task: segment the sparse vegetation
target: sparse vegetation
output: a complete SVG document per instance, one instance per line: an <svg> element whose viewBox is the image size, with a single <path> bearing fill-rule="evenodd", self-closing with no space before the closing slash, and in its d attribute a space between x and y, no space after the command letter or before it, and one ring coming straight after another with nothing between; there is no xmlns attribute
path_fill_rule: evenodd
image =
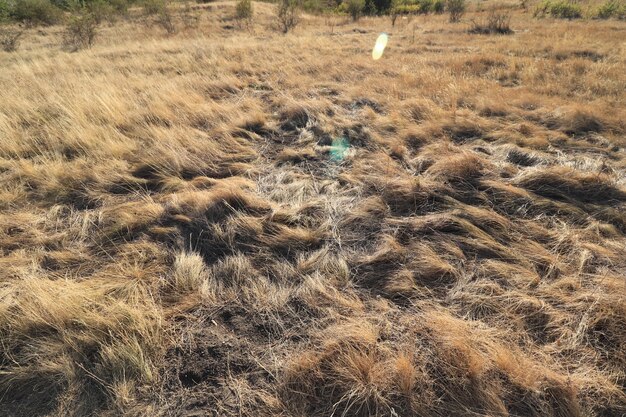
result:
<svg viewBox="0 0 626 417"><path fill-rule="evenodd" d="M617 0L610 0L599 6L595 14L595 18L604 19L614 18L622 20L626 20L626 2Z"/></svg>
<svg viewBox="0 0 626 417"><path fill-rule="evenodd" d="M574 3L570 0L545 0L535 8L534 17L546 17L546 16L565 19L577 19L582 17L582 10L579 4Z"/></svg>
<svg viewBox="0 0 626 417"><path fill-rule="evenodd" d="M277 34L277 4L254 1L254 33L236 29L236 1L166 6L177 32L168 35L158 23L162 5L149 15L138 2L123 19L103 18L90 51L71 54L59 49L65 26L30 27L9 21L2 30L23 31L17 51L0 54L0 408L2 417L276 416L287 417L479 416L620 417L626 408L626 255L626 90L624 21L536 19L509 1L492 12L512 16L515 33L509 36L474 36L444 16L409 16L396 22L383 58L373 61L370 51L379 33L389 31L389 16L371 16L354 23L345 15L305 14L296 33ZM60 6L66 24L96 11L86 5ZM464 19L505 27L482 20L490 15L468 6ZM385 1L367 1L363 12L386 10ZM197 16L196 24L187 26L185 14Z"/></svg>
<svg viewBox="0 0 626 417"><path fill-rule="evenodd" d="M197 29L199 25L200 21L200 17L199 13L195 11L189 2L185 2L185 3L181 12L180 15L183 25L187 29Z"/></svg>
<svg viewBox="0 0 626 417"><path fill-rule="evenodd" d="M493 9L483 21L473 21L472 26L469 31L470 33L479 34L509 34L513 33L510 27L511 16L508 14L494 10Z"/></svg>
<svg viewBox="0 0 626 417"><path fill-rule="evenodd" d="M6 28L4 29L0 28L0 47L3 51L8 52L15 52L18 48L20 39L23 35L23 31L18 29L12 29Z"/></svg>

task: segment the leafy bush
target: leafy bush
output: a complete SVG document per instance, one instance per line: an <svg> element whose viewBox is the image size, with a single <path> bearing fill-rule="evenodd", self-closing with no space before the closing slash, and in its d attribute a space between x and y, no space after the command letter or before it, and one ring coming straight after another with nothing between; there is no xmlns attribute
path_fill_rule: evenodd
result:
<svg viewBox="0 0 626 417"><path fill-rule="evenodd" d="M582 17L582 11L580 5L563 0L555 1L545 0L539 5L538 5L534 13L534 17L541 17L550 16L556 18L576 19Z"/></svg>
<svg viewBox="0 0 626 417"><path fill-rule="evenodd" d="M8 0L0 0L0 22L2 22L8 20L10 16L10 12L11 8L9 4Z"/></svg>
<svg viewBox="0 0 626 417"><path fill-rule="evenodd" d="M10 13L10 16L13 20L25 22L29 24L39 24L50 25L58 23L62 20L62 11L48 0L16 0Z"/></svg>
<svg viewBox="0 0 626 417"><path fill-rule="evenodd" d="M450 22L458 22L461 18L465 12L466 8L465 0L446 0L446 7L450 15Z"/></svg>
<svg viewBox="0 0 626 417"><path fill-rule="evenodd" d="M19 40L23 33L21 30L10 30L9 28L0 30L0 47L6 52L12 52L16 51L19 45Z"/></svg>
<svg viewBox="0 0 626 417"><path fill-rule="evenodd" d="M248 21L252 20L253 12L251 0L239 0L236 5L236 18L239 20L244 20Z"/></svg>
<svg viewBox="0 0 626 417"><path fill-rule="evenodd" d="M352 18L353 21L357 21L363 13L365 6L365 0L347 0L345 4L346 4L346 9L348 13Z"/></svg>
<svg viewBox="0 0 626 417"><path fill-rule="evenodd" d="M279 26L283 33L287 33L288 31L293 29L299 22L299 4L297 0L279 0L277 11L277 17Z"/></svg>
<svg viewBox="0 0 626 417"><path fill-rule="evenodd" d="M623 20L626 19L626 2L620 2L616 0L610 0L605 3L599 7L594 17L602 19L608 19L612 17Z"/></svg>
<svg viewBox="0 0 626 417"><path fill-rule="evenodd" d="M95 40L98 23L94 15L87 13L71 17L64 33L64 45L74 51L92 46Z"/></svg>
<svg viewBox="0 0 626 417"><path fill-rule="evenodd" d="M509 34L513 33L510 27L510 22L511 18L509 14L505 13L502 13L492 10L483 22L479 22L473 21L473 25L469 32L476 34Z"/></svg>

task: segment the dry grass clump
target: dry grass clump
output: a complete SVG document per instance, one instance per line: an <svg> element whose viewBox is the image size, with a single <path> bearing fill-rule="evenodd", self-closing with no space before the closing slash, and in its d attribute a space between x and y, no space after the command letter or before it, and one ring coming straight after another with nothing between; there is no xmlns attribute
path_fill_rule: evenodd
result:
<svg viewBox="0 0 626 417"><path fill-rule="evenodd" d="M546 123L548 126L558 128L568 135L583 135L612 129L611 123L605 118L591 112L575 108L571 109L560 110L554 114L548 116Z"/></svg>
<svg viewBox="0 0 626 417"><path fill-rule="evenodd" d="M141 294L140 300L117 296L110 291L110 283L101 281L99 286L92 282L53 281L47 278L34 276L2 285L1 331L3 343L0 356L2 365L0 384L4 401L3 409L12 415L31 415L66 411L87 415L104 406L115 406L109 401L128 384L149 383L155 379L152 361L162 342L157 308L147 294Z"/></svg>
<svg viewBox="0 0 626 417"><path fill-rule="evenodd" d="M609 177L603 174L584 173L567 167L548 167L528 172L516 180L516 184L543 196L561 200L572 200L587 203L594 203L604 205L609 205L626 201L626 190L611 181Z"/></svg>
<svg viewBox="0 0 626 417"><path fill-rule="evenodd" d="M183 252L178 254L173 266L173 280L172 284L176 293L183 293L197 290L203 286L208 277L206 267L202 259L202 257L195 253L187 253Z"/></svg>
<svg viewBox="0 0 626 417"><path fill-rule="evenodd" d="M10 416L178 416L182 415L379 416L622 416L626 411L624 293L626 210L623 49L612 47L622 34L620 21L537 21L522 10L507 8L520 30L506 37L479 37L447 23L448 16L432 15L424 20L398 19L383 58L374 62L369 53L378 33L386 30L387 19L374 17L328 26L327 17L301 14L299 29L285 36L276 32L276 5L254 2L254 24L249 31L233 30L234 2L219 2L183 7L156 1L144 4L148 10L129 9L127 18L98 27L98 43L72 54L58 48L63 28L25 29L19 50L2 55L0 102L0 410ZM281 18L296 17L297 2L286 2ZM176 30L153 25L162 18ZM480 15L468 8L469 19Z"/></svg>
<svg viewBox="0 0 626 417"><path fill-rule="evenodd" d="M473 153L458 153L447 158L443 158L433 164L426 172L435 178L440 181L447 181L453 183L470 183L481 177L486 170L486 164L481 157Z"/></svg>
<svg viewBox="0 0 626 417"><path fill-rule="evenodd" d="M378 337L377 329L358 322L345 325L338 329L328 329L327 334L328 339L318 350L300 355L291 366L286 377L286 387L289 397L289 402L297 413L309 415L326 415L338 412L344 415L364 416L368 415L381 415L390 411L393 403L391 402L392 376L389 371L390 365L387 352L379 350L376 341ZM405 379L402 383L406 389L411 389L413 384L411 380L413 370L402 369Z"/></svg>
<svg viewBox="0 0 626 417"><path fill-rule="evenodd" d="M522 166L532 166L536 165L541 162L541 158L533 153L524 150L519 148L511 148L507 154L507 161Z"/></svg>
<svg viewBox="0 0 626 417"><path fill-rule="evenodd" d="M469 33L480 34L509 34L514 33L510 27L511 16L505 13L499 12L493 9L484 20L485 21L479 22L474 21L471 28L469 29Z"/></svg>
<svg viewBox="0 0 626 417"><path fill-rule="evenodd" d="M327 415L332 412L356 416L373 416L393 414L430 415L446 415L456 409L468 414L483 413L526 415L584 415L585 411L577 403L577 385L585 380L584 374L574 375L549 370L546 358L534 358L514 349L497 335L475 323L469 323L434 310L418 314L419 322L400 322L393 326L395 331L402 327L403 334L399 339L393 330L377 326L374 319L343 323L323 330L310 350L299 355L291 363L285 377L285 399L296 414L315 415Z"/></svg>

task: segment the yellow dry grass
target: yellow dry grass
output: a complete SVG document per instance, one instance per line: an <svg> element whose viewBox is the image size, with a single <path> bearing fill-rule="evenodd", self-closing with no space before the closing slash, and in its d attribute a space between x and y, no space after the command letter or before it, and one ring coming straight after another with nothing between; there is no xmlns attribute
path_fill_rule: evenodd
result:
<svg viewBox="0 0 626 417"><path fill-rule="evenodd" d="M273 28L273 5L255 2L253 23L246 29L233 26L234 2L216 2L185 11L199 16L199 25L186 27L176 11L177 34L144 24L140 15L100 29L95 47L71 54L60 48L61 28L28 29L17 53L0 52L0 410L2 416L121 416L266 415L301 416L622 416L626 414L626 58L624 21L534 21L528 12L512 8L513 36L469 35L467 23L449 24L445 15L399 19L392 29L389 18L364 18L354 24L342 18L306 16L294 32L284 36ZM391 34L384 58L373 62L370 50L382 30Z"/></svg>

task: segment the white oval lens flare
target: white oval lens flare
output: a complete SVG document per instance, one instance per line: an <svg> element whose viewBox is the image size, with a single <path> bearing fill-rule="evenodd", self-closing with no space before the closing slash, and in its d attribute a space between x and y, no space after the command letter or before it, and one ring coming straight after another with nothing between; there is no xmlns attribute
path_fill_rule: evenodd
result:
<svg viewBox="0 0 626 417"><path fill-rule="evenodd" d="M381 33L377 39L374 47L372 53L372 57L375 61L376 60L380 59L382 56L388 40L388 35L385 33Z"/></svg>

